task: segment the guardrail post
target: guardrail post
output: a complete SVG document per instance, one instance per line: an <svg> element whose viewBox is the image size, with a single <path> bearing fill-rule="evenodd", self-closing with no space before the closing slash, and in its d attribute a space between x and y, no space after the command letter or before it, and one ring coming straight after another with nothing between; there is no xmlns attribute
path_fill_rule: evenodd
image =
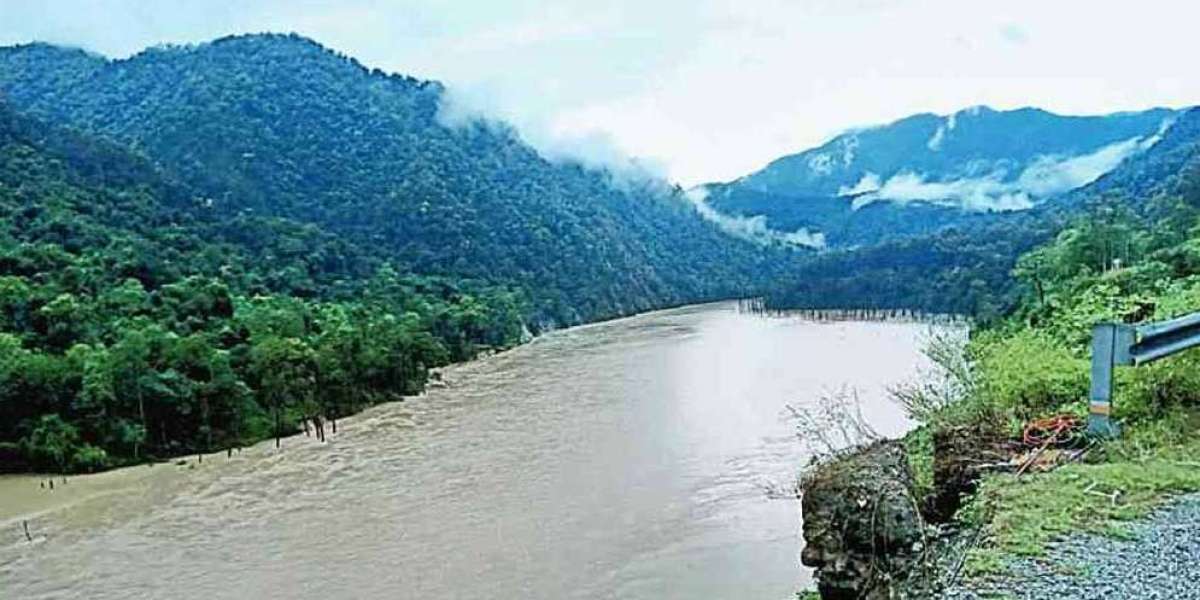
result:
<svg viewBox="0 0 1200 600"><path fill-rule="evenodd" d="M1111 418L1111 410L1112 384L1118 325L1111 323L1100 323L1093 328L1091 367L1091 379L1089 399L1088 433L1100 437L1115 437L1120 433Z"/></svg>

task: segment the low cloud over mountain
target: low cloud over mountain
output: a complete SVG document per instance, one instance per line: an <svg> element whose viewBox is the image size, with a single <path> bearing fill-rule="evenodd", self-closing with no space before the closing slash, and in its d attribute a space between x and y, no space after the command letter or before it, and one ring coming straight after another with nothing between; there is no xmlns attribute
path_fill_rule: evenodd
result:
<svg viewBox="0 0 1200 600"><path fill-rule="evenodd" d="M704 189L720 191L707 203L724 216L760 220L755 223L777 233L802 229L811 236L821 232L833 246L849 242L837 230L853 225L867 236L854 242L873 241L868 233L875 225L850 223L887 216L886 223L879 223L880 235L922 231L957 221L943 209L963 214L1022 210L1095 181L1127 159L1152 147L1173 124L1178 113L1164 109L1086 117L1061 116L1037 109L999 111L976 106L950 115L918 114L887 125L849 131L819 147L775 160L767 168L727 184L711 184ZM886 210L861 210L881 202L895 206ZM937 213L936 224L928 218Z"/></svg>

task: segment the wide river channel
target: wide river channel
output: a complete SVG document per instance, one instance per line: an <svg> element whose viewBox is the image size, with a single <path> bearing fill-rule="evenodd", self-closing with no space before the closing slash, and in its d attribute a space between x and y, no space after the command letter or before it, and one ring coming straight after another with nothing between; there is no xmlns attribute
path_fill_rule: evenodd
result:
<svg viewBox="0 0 1200 600"><path fill-rule="evenodd" d="M265 442L228 458L223 454L69 479L49 492L33 476L0 477L0 598L30 600L43 598L220 600L250 598L301 599L715 599L784 600L809 583L810 573L799 565L799 503L767 491L789 487L808 458L786 406L807 407L823 394L854 388L866 417L882 434L899 435L909 427L901 409L887 398L886 388L928 367L920 352L931 326L911 323L818 322L741 313L734 302L675 309L555 332L514 350L444 370L444 383L422 396L373 408L339 423L341 430L324 444L303 435L285 439L281 451ZM26 539L22 522L27 520L33 542Z"/></svg>

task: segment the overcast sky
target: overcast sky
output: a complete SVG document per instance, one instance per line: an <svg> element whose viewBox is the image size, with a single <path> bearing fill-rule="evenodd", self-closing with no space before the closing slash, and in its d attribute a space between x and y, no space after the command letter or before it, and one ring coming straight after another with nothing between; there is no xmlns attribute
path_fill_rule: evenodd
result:
<svg viewBox="0 0 1200 600"><path fill-rule="evenodd" d="M230 33L293 30L359 59L368 66L445 82L462 105L512 122L535 144L551 150L582 153L601 160L621 152L660 166L671 179L685 184L730 179L755 170L773 158L815 145L845 128L889 121L919 111L946 113L979 103L1001 108L1034 105L1065 113L1095 113L1200 103L1200 77L1196 76L1195 57L1200 55L1200 4L1187 0L1089 1L1021 0L983 1L763 0L614 0L302 1L0 0L0 45L39 40L79 46L114 57L125 57L151 44L204 41Z"/></svg>

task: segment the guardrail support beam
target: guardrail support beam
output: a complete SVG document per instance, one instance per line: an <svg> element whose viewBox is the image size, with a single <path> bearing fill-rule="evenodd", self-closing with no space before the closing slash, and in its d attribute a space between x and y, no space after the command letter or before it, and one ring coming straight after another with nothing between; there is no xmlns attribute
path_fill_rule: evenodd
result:
<svg viewBox="0 0 1200 600"><path fill-rule="evenodd" d="M1119 428L1111 418L1114 365L1143 365L1200 345L1200 312L1170 320L1136 326L1116 323L1100 323L1093 328L1088 428L1089 434L1102 437L1114 437L1119 435Z"/></svg>
<svg viewBox="0 0 1200 600"><path fill-rule="evenodd" d="M1112 398L1112 385L1119 325L1111 323L1100 323L1093 328L1091 368L1091 379L1089 399L1088 433L1093 436L1111 438L1119 435L1119 431L1111 418Z"/></svg>

